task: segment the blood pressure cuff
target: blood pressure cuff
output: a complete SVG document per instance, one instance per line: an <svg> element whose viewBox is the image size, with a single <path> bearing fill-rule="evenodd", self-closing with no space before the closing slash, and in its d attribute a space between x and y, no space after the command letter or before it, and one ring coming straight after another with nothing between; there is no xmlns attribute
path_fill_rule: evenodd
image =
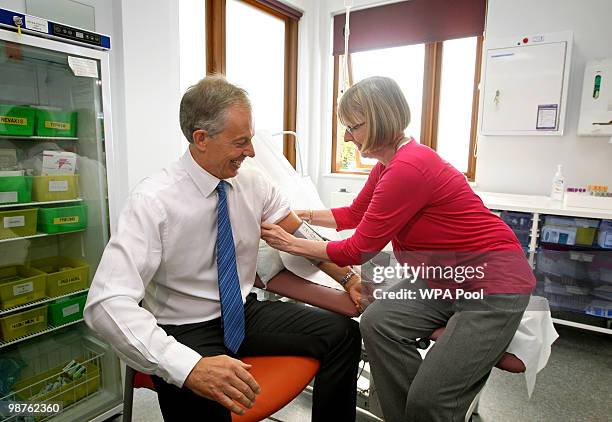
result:
<svg viewBox="0 0 612 422"><path fill-rule="evenodd" d="M308 240L320 241L324 241L329 240L322 236L315 230L309 224L302 220L301 224L296 230L293 234L296 237Z"/></svg>
<svg viewBox="0 0 612 422"><path fill-rule="evenodd" d="M318 241L327 241L329 240L322 236L315 230L309 224L302 220L301 225L294 231L293 235L298 238L309 240ZM311 259L308 260L316 266L322 262L317 260Z"/></svg>

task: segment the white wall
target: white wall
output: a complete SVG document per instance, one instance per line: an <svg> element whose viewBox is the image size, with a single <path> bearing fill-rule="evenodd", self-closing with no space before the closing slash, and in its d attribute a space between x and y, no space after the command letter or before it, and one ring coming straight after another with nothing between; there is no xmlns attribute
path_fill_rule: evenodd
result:
<svg viewBox="0 0 612 422"><path fill-rule="evenodd" d="M525 34L543 33L569 30L573 31L574 39L565 133L563 137L484 137L479 141L476 179L479 189L492 191L548 195L557 163L563 165L567 185L605 184L612 185L612 147L605 138L576 137L585 62L595 58L612 57L612 27L609 22L612 15L612 3L608 0L592 0L585 2L570 0L515 0L511 2L503 0L489 0L486 36L490 39Z"/></svg>
<svg viewBox="0 0 612 422"><path fill-rule="evenodd" d="M125 126L125 141L127 146L128 170L127 182L130 189L140 180L166 166L178 157L183 149L178 120L178 113L180 97L179 24L179 2L162 0L123 0L121 14L123 23L122 28L125 105L125 116L115 116L115 121L123 118Z"/></svg>

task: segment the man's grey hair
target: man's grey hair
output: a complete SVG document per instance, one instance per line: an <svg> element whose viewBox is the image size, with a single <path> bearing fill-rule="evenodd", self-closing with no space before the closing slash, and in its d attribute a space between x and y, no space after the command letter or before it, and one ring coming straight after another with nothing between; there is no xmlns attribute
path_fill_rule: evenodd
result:
<svg viewBox="0 0 612 422"><path fill-rule="evenodd" d="M222 75L213 75L206 77L194 85L188 88L181 100L179 114L181 130L189 142L193 144L193 131L200 129L205 130L208 136L214 136L223 131L225 126L229 108L233 106L241 106L251 111L251 105L246 91L230 83Z"/></svg>

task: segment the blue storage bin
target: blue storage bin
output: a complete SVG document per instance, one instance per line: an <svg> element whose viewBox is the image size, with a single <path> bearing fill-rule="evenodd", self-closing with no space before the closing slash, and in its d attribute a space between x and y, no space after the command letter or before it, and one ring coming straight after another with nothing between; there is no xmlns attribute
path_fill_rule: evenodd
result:
<svg viewBox="0 0 612 422"><path fill-rule="evenodd" d="M500 217L508 226L514 230L531 230L532 224L532 213L527 213L508 211L501 211Z"/></svg>
<svg viewBox="0 0 612 422"><path fill-rule="evenodd" d="M612 220L602 220L600 225L599 232L597 239L597 244L603 248L612 249Z"/></svg>

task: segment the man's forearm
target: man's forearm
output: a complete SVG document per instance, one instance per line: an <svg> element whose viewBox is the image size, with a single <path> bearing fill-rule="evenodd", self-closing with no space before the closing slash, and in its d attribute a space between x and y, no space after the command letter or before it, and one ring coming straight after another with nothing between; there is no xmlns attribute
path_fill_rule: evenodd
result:
<svg viewBox="0 0 612 422"><path fill-rule="evenodd" d="M309 258L314 261L316 266L338 282L342 281L352 270L348 267L341 267L331 262L326 251L327 241L316 241L297 238L292 248L291 253ZM299 228L302 223L301 219L292 211L288 216L276 224L289 233L293 234ZM351 281L358 276L351 277Z"/></svg>

